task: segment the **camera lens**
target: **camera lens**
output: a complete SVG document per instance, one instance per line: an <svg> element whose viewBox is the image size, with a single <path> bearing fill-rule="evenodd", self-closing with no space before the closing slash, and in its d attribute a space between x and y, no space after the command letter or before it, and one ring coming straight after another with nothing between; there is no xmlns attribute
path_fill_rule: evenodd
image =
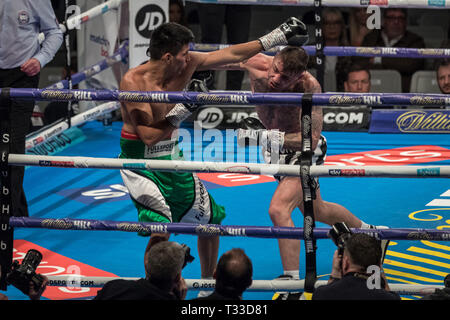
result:
<svg viewBox="0 0 450 320"><path fill-rule="evenodd" d="M23 260L22 265L29 267L31 267L32 270L36 270L36 269L39 265L41 261L43 256L42 255L39 251L32 249L30 249Z"/></svg>

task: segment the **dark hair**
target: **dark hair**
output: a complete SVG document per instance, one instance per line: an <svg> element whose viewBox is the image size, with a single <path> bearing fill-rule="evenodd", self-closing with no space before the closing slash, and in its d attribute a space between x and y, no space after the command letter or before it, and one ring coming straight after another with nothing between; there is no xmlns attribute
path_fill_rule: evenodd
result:
<svg viewBox="0 0 450 320"><path fill-rule="evenodd" d="M169 0L169 8L173 5L177 5L179 8L181 12L181 20L180 22L176 22L184 26L187 26L186 16L184 2L183 4L183 0Z"/></svg>
<svg viewBox="0 0 450 320"><path fill-rule="evenodd" d="M382 255L381 241L373 237L363 233L353 233L345 243L345 248L350 256L351 261L355 264L361 266L364 272L369 266L374 265L380 265L381 261Z"/></svg>
<svg viewBox="0 0 450 320"><path fill-rule="evenodd" d="M296 74L304 72L307 68L308 62L309 57L305 50L301 47L287 46L277 53L276 56L280 58L283 63L283 71L292 74Z"/></svg>
<svg viewBox="0 0 450 320"><path fill-rule="evenodd" d="M401 11L404 15L406 19L408 16L408 12L406 8L396 8L393 7L389 8L384 8L383 13L383 17L385 17L388 11Z"/></svg>
<svg viewBox="0 0 450 320"><path fill-rule="evenodd" d="M450 64L450 58L441 58L443 59L439 59L436 66L436 70L437 72L440 67L442 67L449 66Z"/></svg>
<svg viewBox="0 0 450 320"><path fill-rule="evenodd" d="M367 71L365 72L367 72L369 76L369 80L371 79L371 75L369 69L367 65L363 64L353 63L355 64L351 64L347 69L347 70L344 81L348 81L348 77L351 72Z"/></svg>
<svg viewBox="0 0 450 320"><path fill-rule="evenodd" d="M252 262L242 249L236 248L228 251L221 256L218 262L216 270L216 290L220 293L240 296L251 284L253 271Z"/></svg>
<svg viewBox="0 0 450 320"><path fill-rule="evenodd" d="M152 32L152 34L149 47L147 51L147 55L152 59L159 60L166 52L174 55L178 54L183 47L188 44L194 40L194 36L191 30L177 23L170 22L161 25Z"/></svg>

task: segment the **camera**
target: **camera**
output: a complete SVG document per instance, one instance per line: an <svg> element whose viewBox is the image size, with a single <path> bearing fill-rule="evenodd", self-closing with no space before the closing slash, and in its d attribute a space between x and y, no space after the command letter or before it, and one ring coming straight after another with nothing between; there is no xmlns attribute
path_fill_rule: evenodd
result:
<svg viewBox="0 0 450 320"><path fill-rule="evenodd" d="M25 256L21 265L17 260L13 262L11 270L7 275L6 280L8 284L12 285L18 289L25 294L29 296L30 286L30 282L32 282L37 291L43 285L44 279L43 277L35 272L42 259L42 255L38 250L30 249Z"/></svg>
<svg viewBox="0 0 450 320"><path fill-rule="evenodd" d="M182 249L184 253L184 262L182 268L184 268L187 264L192 262L195 258L190 254L190 248L185 244L180 244ZM152 238L151 237L150 242L148 248L150 248L158 243L164 241L168 241L164 238L166 237L158 236L156 236Z"/></svg>
<svg viewBox="0 0 450 320"><path fill-rule="evenodd" d="M341 256L345 247L345 242L352 234L352 232L344 222L340 222L342 223L337 223L333 225L329 232L330 237L338 248L339 252Z"/></svg>
<svg viewBox="0 0 450 320"><path fill-rule="evenodd" d="M181 244L182 249L185 255L183 267L182 265L182 269L183 268L189 263L190 263L195 259L190 253L190 248L185 244Z"/></svg>

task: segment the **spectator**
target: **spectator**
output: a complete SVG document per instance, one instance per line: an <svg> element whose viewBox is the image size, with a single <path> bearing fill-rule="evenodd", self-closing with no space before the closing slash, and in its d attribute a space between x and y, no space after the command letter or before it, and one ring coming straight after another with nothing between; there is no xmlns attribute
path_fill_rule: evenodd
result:
<svg viewBox="0 0 450 320"><path fill-rule="evenodd" d="M214 275L215 281L215 290L211 295L204 297L193 299L196 300L241 300L243 292L252 284L252 277L253 271L252 262L242 249L236 248L225 252L219 260Z"/></svg>
<svg viewBox="0 0 450 320"><path fill-rule="evenodd" d="M63 36L53 10L50 0L37 1L19 0L1 0L0 5L0 87L25 88L38 88L40 70L51 61L62 44ZM34 101L11 100L9 103L11 108L10 119L11 134L10 153L19 154L25 154L25 140L30 128L30 120L33 112ZM21 166L11 167L11 181L13 216L29 216L28 207L23 185L25 167ZM37 40L40 32L44 33L45 39L41 46Z"/></svg>
<svg viewBox="0 0 450 320"><path fill-rule="evenodd" d="M349 34L350 42L351 46L361 46L362 42L364 38L371 30L367 28L367 20L369 16L367 12L367 8L363 7L358 7L356 8L352 8L350 12L349 19Z"/></svg>
<svg viewBox="0 0 450 320"><path fill-rule="evenodd" d="M330 279L327 285L316 288L312 298L314 300L400 300L400 296L397 293L389 291L389 286L383 274L380 288L369 289L370 276L367 272L369 266L377 266L381 268L383 253L381 242L373 237L363 233L356 233L350 235L345 244L342 257L338 254L338 249L334 254Z"/></svg>
<svg viewBox="0 0 450 320"><path fill-rule="evenodd" d="M170 0L169 5L169 21L177 23L186 27L190 27L188 25L185 9L186 9L182 1L183 0ZM201 80L205 81L207 87L211 88L214 86L213 82L214 80L212 74L212 72L208 70L198 71L194 72L192 78Z"/></svg>
<svg viewBox="0 0 450 320"><path fill-rule="evenodd" d="M407 30L407 13L406 9L394 8L388 8L383 11L382 30L374 29L365 36L361 46L368 47L394 47L417 48L425 48L425 44L422 37ZM370 58L357 57L353 57L353 62L364 63L370 62L369 69L391 69L399 71L402 77L402 92L409 92L411 79L413 73L424 68L425 63L424 59L379 57Z"/></svg>
<svg viewBox="0 0 450 320"><path fill-rule="evenodd" d="M450 94L450 59L446 58L439 61L436 71L437 73L437 79L440 90L442 94Z"/></svg>
<svg viewBox="0 0 450 320"><path fill-rule="evenodd" d="M344 82L344 88L345 92L354 93L369 93L371 89L371 81L370 83L371 78L370 71L365 67L361 65L357 64L353 64L349 69L346 75Z"/></svg>
<svg viewBox="0 0 450 320"><path fill-rule="evenodd" d="M182 25L186 27L188 27L188 25L185 13L185 8L183 3L182 0L170 0L169 3L169 20L170 22L174 22Z"/></svg>
<svg viewBox="0 0 450 320"><path fill-rule="evenodd" d="M207 44L218 44L222 42L223 25L226 25L227 41L228 44L234 44L247 42L249 37L251 16L251 6L247 5L215 4L205 3L198 3L198 10L201 32L201 42ZM231 91L241 90L242 82L245 72L233 70L226 73L226 90L233 90Z"/></svg>
<svg viewBox="0 0 450 320"><path fill-rule="evenodd" d="M345 27L345 21L341 11L336 8L325 8L322 13L323 21L323 34L324 46L348 46L349 42ZM325 56L324 58L325 72L331 72L336 73L336 81L337 91L344 91L343 84L345 76L345 71L351 62L351 57L345 56ZM312 68L316 67L314 58L311 58L308 68Z"/></svg>
<svg viewBox="0 0 450 320"><path fill-rule="evenodd" d="M97 294L94 300L183 300L187 292L187 286L181 274L186 261L185 249L178 243L159 239L149 245L145 255L146 262L145 266L146 270L146 278L137 280L126 280L120 279L107 282L101 290Z"/></svg>

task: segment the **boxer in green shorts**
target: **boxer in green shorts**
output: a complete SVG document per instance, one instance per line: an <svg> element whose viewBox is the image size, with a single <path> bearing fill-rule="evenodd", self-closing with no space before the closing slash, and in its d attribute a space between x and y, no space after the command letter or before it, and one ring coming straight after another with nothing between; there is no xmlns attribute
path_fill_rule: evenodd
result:
<svg viewBox="0 0 450 320"><path fill-rule="evenodd" d="M151 103L133 102L121 102L121 109L123 124L122 150L121 157L132 158L160 158L171 159L175 153L169 153L172 136L177 136L176 131L180 125L199 106L188 103L169 104L164 92L182 91L187 87L192 91L206 91L201 83L190 80L195 71L211 70L219 66L243 61L264 50L294 42L300 46L306 41L307 33L303 24L295 18L290 18L278 28L256 40L245 43L229 46L223 49L209 52L189 52L189 43L194 41L193 33L188 29L176 23L165 23L153 30L147 52L150 60L128 71L121 80L120 91L162 92L154 95L157 99ZM185 221L199 223L219 223L224 217L224 209L214 202L198 179L195 174L130 171L124 170L122 174L124 181L130 189L130 194L138 208L140 221L159 221L168 222ZM217 262L219 242L219 237L198 236L198 249L201 267L201 277L212 278ZM152 233L149 242L155 237L164 237L168 239L169 235ZM151 155L152 152L162 152L167 151L167 155ZM136 140L126 138L126 134L137 137ZM149 248L148 244L146 254Z"/></svg>

